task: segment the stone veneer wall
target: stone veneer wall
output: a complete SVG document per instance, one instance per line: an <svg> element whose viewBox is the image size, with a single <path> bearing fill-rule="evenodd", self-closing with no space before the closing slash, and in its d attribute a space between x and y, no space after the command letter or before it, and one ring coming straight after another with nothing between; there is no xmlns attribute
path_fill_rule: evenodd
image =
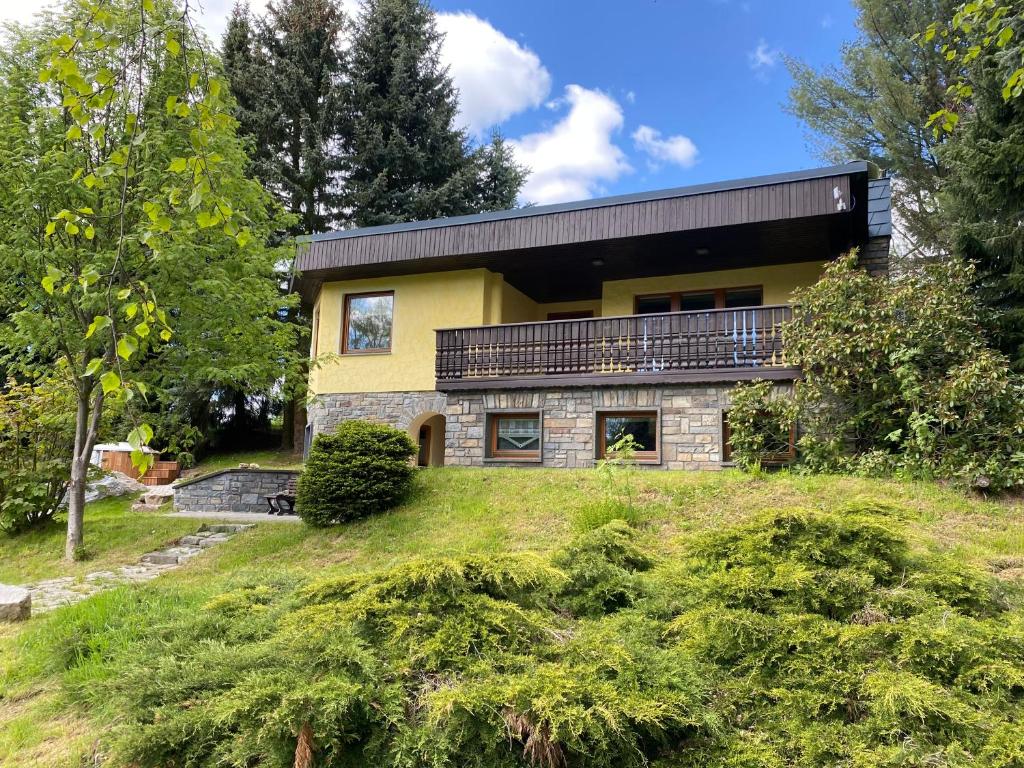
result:
<svg viewBox="0 0 1024 768"><path fill-rule="evenodd" d="M413 423L428 413L446 414L447 398L443 392L394 392L338 393L318 395L308 409L308 422L312 427L313 435L331 430L343 421L357 419L385 423L408 430Z"/></svg>
<svg viewBox="0 0 1024 768"><path fill-rule="evenodd" d="M660 414L661 467L671 469L717 469L721 468L722 434L722 411L728 409L732 384L715 385L678 385L654 387L576 388L506 392L449 392L446 428L446 464L469 465L500 464L504 462L485 458L486 412L506 410L534 410L542 412L543 432L542 465L549 467L591 467L595 464L596 413L606 409L658 410ZM791 385L783 384L778 387L785 392L791 391Z"/></svg>
<svg viewBox="0 0 1024 768"><path fill-rule="evenodd" d="M290 480L298 479L299 471L268 469L227 469L192 480L185 481L175 485L174 507L177 511L239 513L237 512L266 513L270 510L265 496L285 491Z"/></svg>
<svg viewBox="0 0 1024 768"><path fill-rule="evenodd" d="M363 419L391 424L407 430L427 414L439 413L446 417L444 464L472 466L524 464L485 458L486 414L493 411L526 410L542 412L543 445L541 462L531 463L548 467L591 467L595 464L596 412L615 409L656 410L660 412L661 460L658 466L671 469L720 469L722 457L722 412L729 408L729 394L734 384L621 387L502 391L352 393L320 395L308 411L314 434L328 430L347 419ZM779 384L780 391L791 392L791 384Z"/></svg>
<svg viewBox="0 0 1024 768"><path fill-rule="evenodd" d="M873 276L882 276L888 273L889 268L890 236L877 236L869 239L867 243L861 249L858 256L858 264Z"/></svg>

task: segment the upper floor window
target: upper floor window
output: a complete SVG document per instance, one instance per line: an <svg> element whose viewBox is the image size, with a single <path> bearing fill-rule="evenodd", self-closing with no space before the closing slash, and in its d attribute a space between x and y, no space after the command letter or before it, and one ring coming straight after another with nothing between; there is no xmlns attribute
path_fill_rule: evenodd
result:
<svg viewBox="0 0 1024 768"><path fill-rule="evenodd" d="M387 352L391 350L394 301L394 293L390 291L373 293L351 294L345 296L342 353L379 352Z"/></svg>
<svg viewBox="0 0 1024 768"><path fill-rule="evenodd" d="M636 296L634 307L635 314L649 314L682 311L703 311L717 309L759 306L763 304L763 286L744 287L670 293L641 296Z"/></svg>

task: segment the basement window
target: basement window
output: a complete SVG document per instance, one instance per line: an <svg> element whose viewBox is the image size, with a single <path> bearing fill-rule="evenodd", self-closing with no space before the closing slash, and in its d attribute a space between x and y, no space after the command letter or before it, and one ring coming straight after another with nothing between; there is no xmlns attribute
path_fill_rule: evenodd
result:
<svg viewBox="0 0 1024 768"><path fill-rule="evenodd" d="M760 461L765 466L784 466L794 461L796 457L796 429L795 425L786 428L779 424L767 413L759 413L759 417L753 427L764 436L764 448ZM722 462L731 464L734 462L728 411L722 411Z"/></svg>
<svg viewBox="0 0 1024 768"><path fill-rule="evenodd" d="M518 413L493 413L488 415L488 458L495 459L529 461L540 461L542 437L541 414L537 412L522 412Z"/></svg>
<svg viewBox="0 0 1024 768"><path fill-rule="evenodd" d="M614 444L627 435L632 437L636 444L635 457L637 461L655 463L660 460L660 436L658 426L658 411L636 411L634 412L603 412L598 414L597 436L598 458L609 458Z"/></svg>

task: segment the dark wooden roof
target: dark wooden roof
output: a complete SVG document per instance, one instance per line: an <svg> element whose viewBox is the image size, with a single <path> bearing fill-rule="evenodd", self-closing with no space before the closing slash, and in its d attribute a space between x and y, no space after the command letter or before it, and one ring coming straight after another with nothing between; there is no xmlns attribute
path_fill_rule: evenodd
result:
<svg viewBox="0 0 1024 768"><path fill-rule="evenodd" d="M509 282L541 302L599 296L602 279L728 268L754 263L780 263L822 259L867 239L868 172L863 161L833 167L578 202L314 235L302 248L297 265L307 283L330 279L345 279L484 266L505 274ZM588 276L597 260L609 264L602 274ZM877 194L874 203L888 202Z"/></svg>

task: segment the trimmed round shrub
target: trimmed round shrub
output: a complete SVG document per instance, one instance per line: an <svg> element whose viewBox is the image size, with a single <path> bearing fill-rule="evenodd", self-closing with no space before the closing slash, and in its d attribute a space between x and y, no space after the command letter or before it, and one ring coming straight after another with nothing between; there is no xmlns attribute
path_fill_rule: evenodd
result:
<svg viewBox="0 0 1024 768"><path fill-rule="evenodd" d="M416 445L404 431L386 425L354 420L344 422L332 433L319 434L314 440L298 484L296 503L296 511L303 520L312 525L323 526L356 519L384 511L396 505L408 492L415 469L411 462L416 453Z"/></svg>

